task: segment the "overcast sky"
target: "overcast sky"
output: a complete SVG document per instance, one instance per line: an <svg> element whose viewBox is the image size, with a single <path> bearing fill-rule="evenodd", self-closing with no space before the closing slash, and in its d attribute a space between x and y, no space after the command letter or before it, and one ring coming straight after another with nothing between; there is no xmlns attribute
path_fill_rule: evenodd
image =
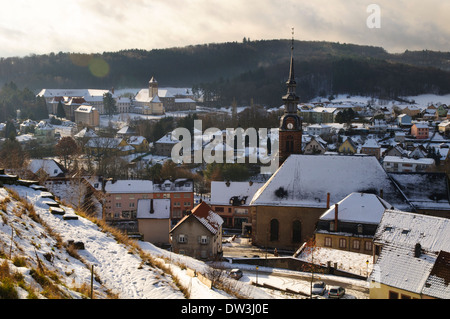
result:
<svg viewBox="0 0 450 319"><path fill-rule="evenodd" d="M244 37L254 40L271 39L287 39L291 37L291 28L295 27L295 40L329 41L381 46L390 52L427 49L431 50L450 51L450 0L256 0L0 0L0 56L4 57L55 52L78 52L89 53L138 48L147 50L216 42L242 41ZM381 11L378 21L375 11L367 11L369 4L377 4ZM368 28L367 19L373 22L380 22L379 28Z"/></svg>

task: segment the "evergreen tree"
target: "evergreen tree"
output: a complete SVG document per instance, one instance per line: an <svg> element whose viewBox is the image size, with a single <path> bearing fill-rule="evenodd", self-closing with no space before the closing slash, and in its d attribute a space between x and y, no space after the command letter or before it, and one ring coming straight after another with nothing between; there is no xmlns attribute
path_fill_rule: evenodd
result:
<svg viewBox="0 0 450 319"><path fill-rule="evenodd" d="M61 101L58 102L57 111L57 117L61 118L65 118L66 116L65 112L64 107Z"/></svg>
<svg viewBox="0 0 450 319"><path fill-rule="evenodd" d="M114 98L112 97L111 93L107 92L109 93L105 93L103 97L103 103L106 114L107 114L110 116L112 116L117 110L116 102Z"/></svg>

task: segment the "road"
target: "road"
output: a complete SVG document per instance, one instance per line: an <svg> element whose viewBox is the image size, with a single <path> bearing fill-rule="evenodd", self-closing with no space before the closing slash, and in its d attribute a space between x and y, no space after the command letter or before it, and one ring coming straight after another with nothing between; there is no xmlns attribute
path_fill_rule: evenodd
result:
<svg viewBox="0 0 450 319"><path fill-rule="evenodd" d="M276 270L272 271L262 271L262 266L257 275L255 271L244 270L244 276L241 280L260 284L264 283L275 286L281 289L287 289L299 292L304 295L309 295L310 289L310 274L301 272ZM314 281L323 280L328 287L335 286L341 286L346 290L346 294L345 298L351 298L364 299L368 298L369 292L365 281L361 280L357 280L336 276L318 274L314 274ZM223 246L225 257L249 257L258 256L262 258L266 257L273 257L273 251L267 251L251 245L250 241L245 238L236 238L236 240Z"/></svg>

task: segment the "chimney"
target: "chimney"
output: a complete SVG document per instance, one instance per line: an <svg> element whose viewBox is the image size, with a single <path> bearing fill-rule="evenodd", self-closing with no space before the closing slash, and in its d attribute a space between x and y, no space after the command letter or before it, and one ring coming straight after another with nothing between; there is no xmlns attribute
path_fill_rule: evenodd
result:
<svg viewBox="0 0 450 319"><path fill-rule="evenodd" d="M414 251L414 257L419 258L421 256L422 252L421 244L420 243L416 243Z"/></svg>
<svg viewBox="0 0 450 319"><path fill-rule="evenodd" d="M380 189L380 196L379 197L383 199L383 189Z"/></svg>
<svg viewBox="0 0 450 319"><path fill-rule="evenodd" d="M327 193L327 204L326 208L329 209L330 207L330 193Z"/></svg>
<svg viewBox="0 0 450 319"><path fill-rule="evenodd" d="M335 207L335 231L339 230L338 229L338 206L339 206L336 202Z"/></svg>
<svg viewBox="0 0 450 319"><path fill-rule="evenodd" d="M151 199L150 206L150 214L154 214L154 203L153 199Z"/></svg>

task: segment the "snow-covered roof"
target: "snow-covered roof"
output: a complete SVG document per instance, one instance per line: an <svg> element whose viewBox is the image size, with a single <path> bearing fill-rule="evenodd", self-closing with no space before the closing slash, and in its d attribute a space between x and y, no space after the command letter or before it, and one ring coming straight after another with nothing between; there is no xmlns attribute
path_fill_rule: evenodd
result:
<svg viewBox="0 0 450 319"><path fill-rule="evenodd" d="M450 290L448 284L443 286L440 281L434 288L432 284L436 284L436 278L429 278L438 256L443 251L450 252L450 219L391 210L387 210L383 216L374 238L375 243L384 245L371 277L373 281L419 294L425 292L429 295L438 295L442 298L446 299L450 298ZM416 255L416 244L420 244L420 255Z"/></svg>
<svg viewBox="0 0 450 319"><path fill-rule="evenodd" d="M128 138L127 143L131 145L139 145L143 143L146 139L145 137L141 136L132 136Z"/></svg>
<svg viewBox="0 0 450 319"><path fill-rule="evenodd" d="M203 201L192 209L191 213L183 218L178 223L171 231L171 232L182 224L189 218L195 218L210 231L214 235L218 233L221 229L222 223L223 225L223 220L218 214L214 212L211 208L207 203Z"/></svg>
<svg viewBox="0 0 450 319"><path fill-rule="evenodd" d="M47 173L50 177L56 177L60 175L60 174L64 174L63 170L60 167L54 160L50 159L31 159L28 168L31 172L36 173L41 169Z"/></svg>
<svg viewBox="0 0 450 319"><path fill-rule="evenodd" d="M365 193L358 193L354 192L349 195L338 203L338 218L340 221L369 224L378 224L382 218L383 214L386 209L393 209L393 206L378 196L373 194ZM335 204L320 217L320 220L335 220Z"/></svg>
<svg viewBox="0 0 450 319"><path fill-rule="evenodd" d="M417 159L411 158L402 157L394 156L385 156L384 158L384 162L395 163L411 163L420 164L431 165L435 163L434 159L428 158L421 158Z"/></svg>
<svg viewBox="0 0 450 319"><path fill-rule="evenodd" d="M73 137L79 138L90 137L98 137L98 136L95 132L95 131L89 128L84 128Z"/></svg>
<svg viewBox="0 0 450 319"><path fill-rule="evenodd" d="M248 205L256 192L265 184L263 183L235 182L229 182L211 181L211 199L210 201L211 205L230 205L230 199L233 197L238 196L240 199L245 200L245 205Z"/></svg>
<svg viewBox="0 0 450 319"><path fill-rule="evenodd" d="M365 143L361 146L364 148L380 148L380 146L376 140L371 138L370 138L365 141Z"/></svg>
<svg viewBox="0 0 450 319"><path fill-rule="evenodd" d="M172 138L172 134L170 133L168 133L157 141L155 143L173 144L175 144L179 143L179 141L175 138L173 141Z"/></svg>
<svg viewBox="0 0 450 319"><path fill-rule="evenodd" d="M327 193L330 193L330 203L338 202L353 192L379 193L383 189L383 198L392 205L398 209L410 210L411 208L375 157L361 156L317 155L313 156L303 155L291 155L254 196L251 205L263 206L292 206L326 208L327 200Z"/></svg>
<svg viewBox="0 0 450 319"><path fill-rule="evenodd" d="M107 181L105 185L105 192L110 193L153 193L153 182L149 180L119 180L115 181Z"/></svg>
<svg viewBox="0 0 450 319"><path fill-rule="evenodd" d="M170 199L139 199L137 207L137 219L170 219ZM153 212L151 212L151 208L153 208Z"/></svg>
<svg viewBox="0 0 450 319"><path fill-rule="evenodd" d="M84 105L82 105L76 109L76 112L85 113L90 113L97 109L96 108L90 105L82 104Z"/></svg>

